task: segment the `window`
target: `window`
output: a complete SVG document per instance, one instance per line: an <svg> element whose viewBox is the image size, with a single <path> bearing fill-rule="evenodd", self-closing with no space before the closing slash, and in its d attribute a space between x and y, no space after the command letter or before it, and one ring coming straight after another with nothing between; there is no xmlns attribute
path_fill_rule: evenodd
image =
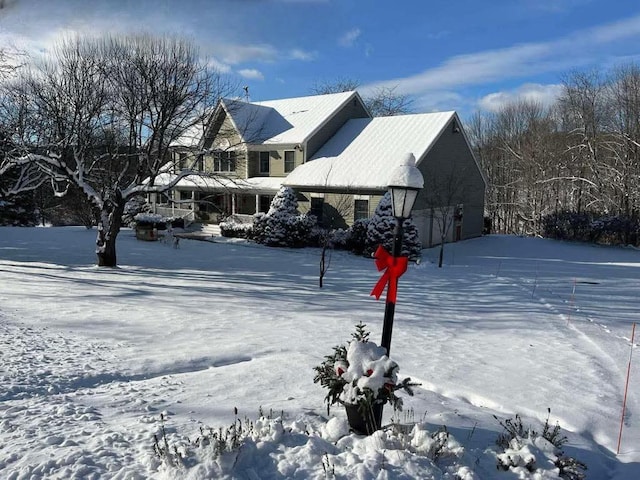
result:
<svg viewBox="0 0 640 480"><path fill-rule="evenodd" d="M179 160L178 165L180 170L186 169L188 167L187 162L187 153L183 152L180 152L179 155Z"/></svg>
<svg viewBox="0 0 640 480"><path fill-rule="evenodd" d="M322 222L323 212L324 198L318 197L312 197L311 200L310 209L309 213L317 218L318 222Z"/></svg>
<svg viewBox="0 0 640 480"><path fill-rule="evenodd" d="M201 153L197 158L196 170L202 172L204 171L204 157Z"/></svg>
<svg viewBox="0 0 640 480"><path fill-rule="evenodd" d="M214 153L214 172L234 172L236 169L236 160L234 151L222 151Z"/></svg>
<svg viewBox="0 0 640 480"><path fill-rule="evenodd" d="M259 212L261 212L265 213L269 211L271 203L273 199L273 197L272 196L264 195L260 195L259 198Z"/></svg>
<svg viewBox="0 0 640 480"><path fill-rule="evenodd" d="M354 205L354 220L365 219L369 217L369 200L356 199Z"/></svg>
<svg viewBox="0 0 640 480"><path fill-rule="evenodd" d="M284 162L284 172L287 173L292 172L295 167L295 152L293 151L285 151L284 153L285 157Z"/></svg>
<svg viewBox="0 0 640 480"><path fill-rule="evenodd" d="M259 152L259 172L262 173L269 173L270 169L270 152L266 151L263 151Z"/></svg>

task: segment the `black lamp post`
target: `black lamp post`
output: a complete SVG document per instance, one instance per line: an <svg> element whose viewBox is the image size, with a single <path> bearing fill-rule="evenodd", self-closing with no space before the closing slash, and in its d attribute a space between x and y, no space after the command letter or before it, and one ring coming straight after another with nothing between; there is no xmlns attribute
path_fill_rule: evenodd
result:
<svg viewBox="0 0 640 480"><path fill-rule="evenodd" d="M423 188L424 182L423 175L417 167L415 158L412 153L408 153L400 164L392 173L389 181L388 188L391 195L392 207L392 213L396 220L394 234L392 255L394 259L401 256L403 235L403 221L409 217L419 192ZM385 348L389 357L390 349L395 309L395 299L390 299L387 295L383 327L381 346ZM397 277L392 280L397 288Z"/></svg>

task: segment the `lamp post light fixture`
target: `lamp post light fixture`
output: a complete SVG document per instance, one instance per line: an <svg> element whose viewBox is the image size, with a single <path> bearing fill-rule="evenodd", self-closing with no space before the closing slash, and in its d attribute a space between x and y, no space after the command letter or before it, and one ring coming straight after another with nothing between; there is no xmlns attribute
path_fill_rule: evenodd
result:
<svg viewBox="0 0 640 480"><path fill-rule="evenodd" d="M408 153L393 171L390 177L388 185L392 203L392 214L396 220L394 231L393 248L392 254L394 263L401 256L403 235L403 223L405 219L409 218L419 192L424 186L423 175L416 166L416 159L412 153ZM395 298L391 299L387 296L384 319L381 346L385 348L389 357L395 309ZM392 279L396 284L393 288L397 287L397 278Z"/></svg>

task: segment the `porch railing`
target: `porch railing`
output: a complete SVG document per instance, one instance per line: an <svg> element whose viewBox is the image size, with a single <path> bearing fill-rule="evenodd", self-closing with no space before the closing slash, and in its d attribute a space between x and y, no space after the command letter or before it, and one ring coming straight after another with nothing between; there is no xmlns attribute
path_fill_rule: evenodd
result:
<svg viewBox="0 0 640 480"><path fill-rule="evenodd" d="M168 217L179 218L183 218L185 222L185 226L187 226L195 221L195 216L194 211L190 209L180 208L169 206L161 206L153 203L153 213L159 214Z"/></svg>

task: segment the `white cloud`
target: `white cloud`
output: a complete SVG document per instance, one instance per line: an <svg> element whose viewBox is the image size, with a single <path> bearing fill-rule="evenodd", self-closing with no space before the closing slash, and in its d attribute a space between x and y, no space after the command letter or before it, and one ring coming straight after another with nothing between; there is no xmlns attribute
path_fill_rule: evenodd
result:
<svg viewBox="0 0 640 480"><path fill-rule="evenodd" d="M353 28L341 36L338 41L338 44L344 47L350 47L354 45L355 41L359 38L361 34L361 30L358 28Z"/></svg>
<svg viewBox="0 0 640 480"><path fill-rule="evenodd" d="M289 52L289 58L295 60L309 61L314 59L316 57L316 53L314 52L308 52L301 49L294 49Z"/></svg>
<svg viewBox="0 0 640 480"><path fill-rule="evenodd" d="M481 109L493 112L497 111L507 104L520 100L524 100L538 103L543 106L550 106L556 101L562 90L562 85L558 84L551 84L545 85L528 83L512 90L491 93L483 97L478 101L478 105Z"/></svg>
<svg viewBox="0 0 640 480"><path fill-rule="evenodd" d="M256 80L264 80L264 76L263 75L259 70L255 69L242 69L238 71L239 76L240 75L244 78Z"/></svg>
<svg viewBox="0 0 640 480"><path fill-rule="evenodd" d="M615 42L640 40L640 15L627 19L602 26L579 31L553 41L545 42L521 44L500 49L455 56L438 66L408 77L397 78L366 85L361 89L365 93L379 87L395 87L398 93L416 95L431 91L445 90L457 87L523 77L529 75L553 72L562 72L592 63L594 58L605 55L601 49Z"/></svg>
<svg viewBox="0 0 640 480"><path fill-rule="evenodd" d="M277 49L271 45L267 44L246 45L236 44L220 44L212 43L207 45L207 49L215 56L220 58L225 62L232 65L253 61L262 61L267 62L274 61L279 55Z"/></svg>
<svg viewBox="0 0 640 480"><path fill-rule="evenodd" d="M466 99L457 92L441 90L427 93L416 97L412 105L415 110L419 112L437 112L455 110L460 110L466 107Z"/></svg>

